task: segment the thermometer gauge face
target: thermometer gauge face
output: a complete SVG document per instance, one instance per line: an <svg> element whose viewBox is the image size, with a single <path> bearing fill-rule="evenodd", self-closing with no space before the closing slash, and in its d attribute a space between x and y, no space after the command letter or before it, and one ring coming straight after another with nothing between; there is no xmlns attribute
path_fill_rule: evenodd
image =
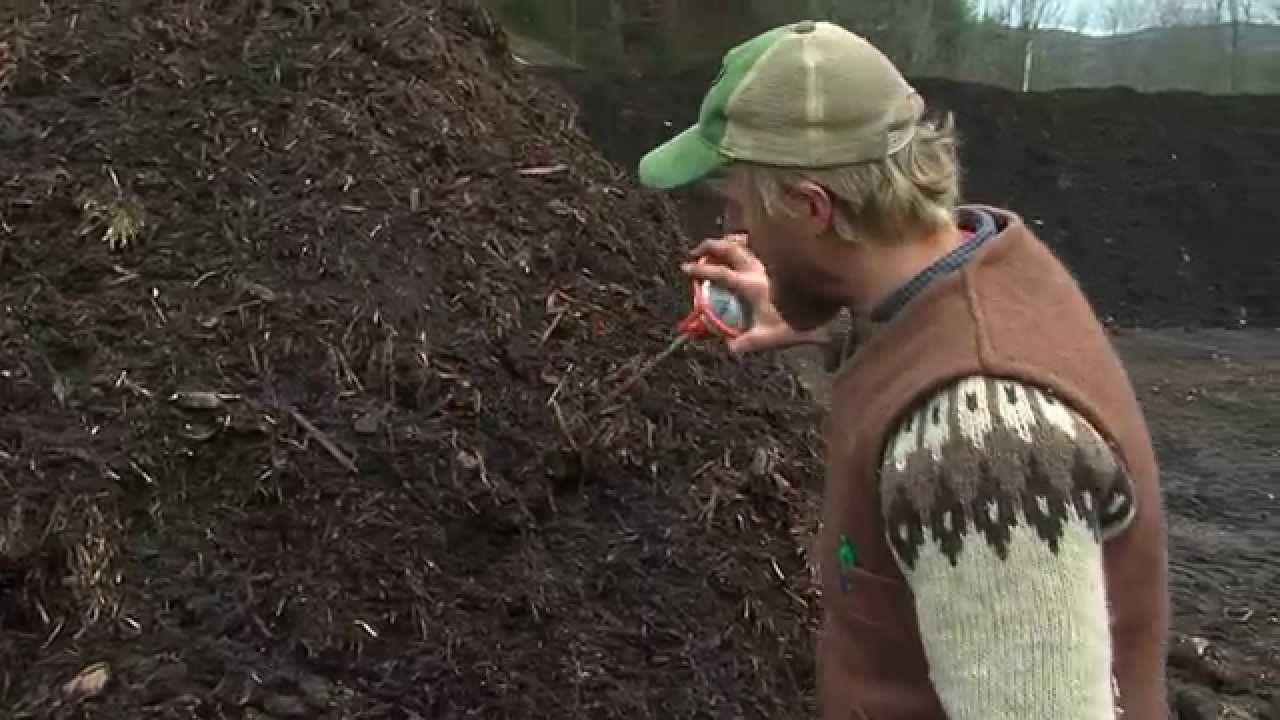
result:
<svg viewBox="0 0 1280 720"><path fill-rule="evenodd" d="M751 326L750 308L733 293L722 287L714 284L709 281L704 281L701 285L700 291L707 310L718 320L730 329L739 332L745 331Z"/></svg>

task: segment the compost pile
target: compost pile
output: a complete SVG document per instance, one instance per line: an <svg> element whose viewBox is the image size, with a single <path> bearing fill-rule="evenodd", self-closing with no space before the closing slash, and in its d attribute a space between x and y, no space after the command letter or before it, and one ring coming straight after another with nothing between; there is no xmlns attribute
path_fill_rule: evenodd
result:
<svg viewBox="0 0 1280 720"><path fill-rule="evenodd" d="M765 359L734 359L712 344L687 349L599 414L595 403L668 339L687 302L677 266L687 247L670 204L632 188L573 125L573 108L554 87L511 68L501 35L484 12L431 0L296 3L52 0L8 5L0 33L0 491L0 715L10 718L328 717L397 718L811 717L813 593L806 552L820 463L813 408L792 375Z"/></svg>
<svg viewBox="0 0 1280 720"><path fill-rule="evenodd" d="M998 88L938 79L913 80L933 110L953 110L961 134L965 201L1004 206L1022 214L1071 268L1103 317L1125 327L1280 327L1280 243L1271 241L1280 222L1280 173L1280 138L1275 119L1280 113L1280 96L1207 96L1190 93L1141 94L1120 88L1022 94ZM703 68L667 74L591 73L559 69L543 71L568 87L583 104L583 125L610 159L630 167L647 151L693 121L717 68ZM680 196L690 230L705 233L718 209L706 203L706 196L687 193Z"/></svg>

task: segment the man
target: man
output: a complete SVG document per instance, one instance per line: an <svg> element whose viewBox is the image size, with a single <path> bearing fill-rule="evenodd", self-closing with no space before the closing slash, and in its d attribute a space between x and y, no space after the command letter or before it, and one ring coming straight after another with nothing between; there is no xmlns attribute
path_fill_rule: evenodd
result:
<svg viewBox="0 0 1280 720"><path fill-rule="evenodd" d="M1166 533L1156 464L1146 425L1127 376L1095 314L1071 276L1017 215L991 207L957 206L959 176L952 123L925 120L922 100L884 55L863 39L829 23L804 22L773 29L730 51L693 127L644 157L640 177L650 187L671 188L706 179L719 190L746 245L729 238L706 241L694 252L719 262L685 266L688 275L719 282L755 308L755 329L729 344L738 353L820 341L823 327L842 307L875 326L834 378L827 424L828 469L822 530L816 544L826 610L819 651L819 695L827 719L1166 719L1164 663L1168 619Z"/></svg>

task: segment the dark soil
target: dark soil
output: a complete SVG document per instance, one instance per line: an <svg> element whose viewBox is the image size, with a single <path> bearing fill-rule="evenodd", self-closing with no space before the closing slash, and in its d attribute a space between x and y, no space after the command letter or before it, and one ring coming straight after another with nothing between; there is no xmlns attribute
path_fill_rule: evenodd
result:
<svg viewBox="0 0 1280 720"><path fill-rule="evenodd" d="M1123 326L1166 327L1280 326L1280 244L1272 240L1280 223L1280 176L1274 170L1280 163L1280 96L1206 96L1188 93L1143 95L1124 89L1062 91L1024 95L996 88L935 79L918 79L915 83L933 109L953 111L962 134L966 201L1005 206L1025 216L1072 268L1102 315ZM583 125L609 158L631 170L646 151L693 122L715 69L661 76L611 75L548 68L583 104ZM717 209L687 192L683 198L692 233L708 232Z"/></svg>
<svg viewBox="0 0 1280 720"><path fill-rule="evenodd" d="M817 609L805 555L820 464L815 412L792 375L767 359L735 360L712 346L687 349L599 415L592 408L637 363L663 347L686 306L677 265L689 243L665 200L638 192L591 148L558 89L515 71L488 16L431 0L282 3L34 1L6 4L0 27L0 545L0 716L112 718L813 717L811 632Z"/></svg>
<svg viewBox="0 0 1280 720"><path fill-rule="evenodd" d="M1176 702L1183 718L1280 718L1280 530L1280 346L1280 334L1272 330L1200 331L1167 330L1124 333L1115 340L1132 374L1149 421L1162 466L1162 479L1170 525L1170 545L1175 637L1169 660ZM1195 694L1222 713L1195 714L1187 707Z"/></svg>

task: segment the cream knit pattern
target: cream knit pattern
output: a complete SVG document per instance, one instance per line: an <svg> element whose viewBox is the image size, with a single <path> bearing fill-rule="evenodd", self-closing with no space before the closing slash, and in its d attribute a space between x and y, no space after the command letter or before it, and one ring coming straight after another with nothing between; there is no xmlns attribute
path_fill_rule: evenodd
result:
<svg viewBox="0 0 1280 720"><path fill-rule="evenodd" d="M1030 718L1100 720L1116 718L1111 671L1111 649L1101 543L1124 528L1134 513L1132 488L1110 448L1089 422L1058 400L1036 388L997 378L967 377L940 390L903 418L887 443L881 473L881 499L888 539L913 594L932 681L950 720L1026 720Z"/></svg>

